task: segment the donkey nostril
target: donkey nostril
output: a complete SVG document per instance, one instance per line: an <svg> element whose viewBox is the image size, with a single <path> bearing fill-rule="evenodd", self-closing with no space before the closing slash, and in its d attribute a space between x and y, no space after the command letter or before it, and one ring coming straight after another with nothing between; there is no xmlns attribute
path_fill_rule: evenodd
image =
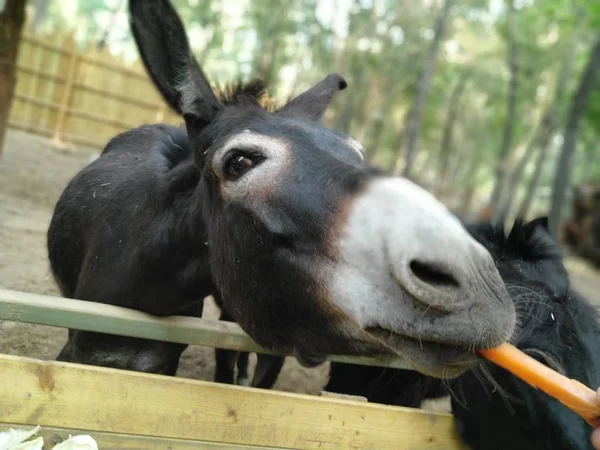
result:
<svg viewBox="0 0 600 450"><path fill-rule="evenodd" d="M440 288L455 287L459 287L458 281L450 274L437 267L434 266L428 263L424 263L419 261L413 260L410 264L410 268L414 275L426 284Z"/></svg>

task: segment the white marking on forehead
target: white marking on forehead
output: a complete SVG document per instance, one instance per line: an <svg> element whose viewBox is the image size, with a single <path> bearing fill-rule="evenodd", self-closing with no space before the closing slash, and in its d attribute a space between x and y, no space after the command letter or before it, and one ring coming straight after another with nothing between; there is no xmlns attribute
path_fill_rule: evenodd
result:
<svg viewBox="0 0 600 450"><path fill-rule="evenodd" d="M347 137L344 141L346 145L347 145L358 153L363 161L364 159L364 148L359 142L354 139L350 137Z"/></svg>
<svg viewBox="0 0 600 450"><path fill-rule="evenodd" d="M230 137L221 148L215 152L212 162L212 170L223 179L221 190L225 198L232 198L250 195L263 195L276 187L286 172L291 162L291 147L287 141L279 137L269 136L246 129L239 133ZM234 149L260 152L265 159L255 168L251 169L240 178L234 181L224 180L223 174L225 159L228 155Z"/></svg>

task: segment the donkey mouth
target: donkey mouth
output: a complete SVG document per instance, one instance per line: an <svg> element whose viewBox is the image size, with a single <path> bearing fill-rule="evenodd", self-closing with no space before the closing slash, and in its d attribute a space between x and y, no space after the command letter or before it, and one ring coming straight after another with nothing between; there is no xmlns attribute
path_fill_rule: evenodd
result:
<svg viewBox="0 0 600 450"><path fill-rule="evenodd" d="M378 327L369 327L364 331L381 342L395 353L403 357L414 369L423 374L437 378L449 379L457 377L477 365L480 361L474 350L473 346L469 347L453 344L430 341L425 338L418 339L413 337L398 334L390 330Z"/></svg>

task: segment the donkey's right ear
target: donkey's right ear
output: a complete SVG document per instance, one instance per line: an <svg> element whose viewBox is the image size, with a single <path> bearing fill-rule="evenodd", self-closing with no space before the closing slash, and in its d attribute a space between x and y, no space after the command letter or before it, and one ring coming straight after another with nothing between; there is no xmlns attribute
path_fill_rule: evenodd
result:
<svg viewBox="0 0 600 450"><path fill-rule="evenodd" d="M186 118L186 123L206 124L212 120L221 107L221 103L214 94L206 77L191 51L184 27L178 15L168 0L129 0L130 24L134 39L144 65L153 82L171 108Z"/></svg>

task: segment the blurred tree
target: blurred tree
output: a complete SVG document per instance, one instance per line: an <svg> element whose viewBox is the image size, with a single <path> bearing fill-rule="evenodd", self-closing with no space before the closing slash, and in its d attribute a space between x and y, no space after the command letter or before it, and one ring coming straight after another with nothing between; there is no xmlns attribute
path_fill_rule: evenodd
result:
<svg viewBox="0 0 600 450"><path fill-rule="evenodd" d="M409 178L412 172L416 154L421 128L422 113L430 87L431 81L438 59L439 49L446 32L447 24L450 17L450 13L454 0L445 0L444 5L436 21L430 48L427 54L425 65L418 84L418 88L415 102L409 111L406 123L406 142L405 165L403 171L403 176Z"/></svg>
<svg viewBox="0 0 600 450"><path fill-rule="evenodd" d="M16 82L15 66L18 54L21 33L25 17L25 12L26 0L5 0L4 8L0 13L0 156L3 149L5 132L8 125L8 119Z"/></svg>
<svg viewBox="0 0 600 450"><path fill-rule="evenodd" d="M97 46L98 50L102 50L106 47L107 41L117 19L118 14L123 7L126 6L126 0L118 0L115 7L110 11L109 19L102 32L101 36L98 41Z"/></svg>
<svg viewBox="0 0 600 450"><path fill-rule="evenodd" d="M45 21L47 16L48 10L51 0L33 0L33 17L31 23L31 29L35 32L39 32L41 24Z"/></svg>
<svg viewBox="0 0 600 450"><path fill-rule="evenodd" d="M525 152L511 176L508 186L509 191L501 208L500 217L507 217L510 213L512 204L515 199L517 189L527 166L537 149L538 155L534 168L534 172L530 179L522 202L517 213L517 217L526 218L528 213L538 185L544 164L546 161L551 139L555 134L559 124L559 113L563 104L568 82L571 79L578 42L580 38L578 31L583 17L583 11L581 9L570 44L567 46L565 60L558 77L554 97L542 116L535 132L528 144Z"/></svg>
<svg viewBox="0 0 600 450"><path fill-rule="evenodd" d="M439 177L435 192L439 197L444 190L452 148L452 141L454 128L458 118L458 114L460 103L466 84L469 75L465 72L460 77L453 91L449 101L448 110L439 152Z"/></svg>
<svg viewBox="0 0 600 450"><path fill-rule="evenodd" d="M577 145L577 141L581 120L585 113L594 88L596 84L596 80L600 66L600 33L598 33L592 46L587 64L583 72L576 90L572 98L564 133L564 141L556 168L552 190L551 206L549 216L549 223L551 231L556 235L558 228L562 213L566 190L571 180L572 164Z"/></svg>
<svg viewBox="0 0 600 450"><path fill-rule="evenodd" d="M498 156L498 160L495 170L495 182L489 202L489 206L494 212L492 217L495 221L501 218L498 215L498 204L500 200L506 179L506 175L509 155L512 148L513 142L515 124L517 117L517 91L519 83L519 70L517 42L516 43L515 7L514 0L509 0L507 12L507 44L508 48L507 57L507 64L509 68L510 76L504 130Z"/></svg>
<svg viewBox="0 0 600 450"><path fill-rule="evenodd" d="M400 2L393 0L222 0L172 0L186 25L192 47L211 79L218 85L256 75L268 80L270 94L281 100L308 87L328 73L337 72L346 78L350 87L336 99L324 117L327 124L348 133L363 143L368 161L388 170L401 170L403 165L414 180L431 189L446 203L467 214L496 197L496 213L502 218L517 214L547 213L554 168L559 162L557 151L568 116L566 99L572 97L587 60L584 51L600 28L600 2L593 0L503 0L487 0ZM103 41L109 50L134 60L137 54L129 32L125 8L117 9L121 0L29 0L35 32L72 32L81 47ZM574 183L600 176L600 164L594 162L600 140L600 91L591 94L576 137L579 150L572 156L570 180Z"/></svg>

